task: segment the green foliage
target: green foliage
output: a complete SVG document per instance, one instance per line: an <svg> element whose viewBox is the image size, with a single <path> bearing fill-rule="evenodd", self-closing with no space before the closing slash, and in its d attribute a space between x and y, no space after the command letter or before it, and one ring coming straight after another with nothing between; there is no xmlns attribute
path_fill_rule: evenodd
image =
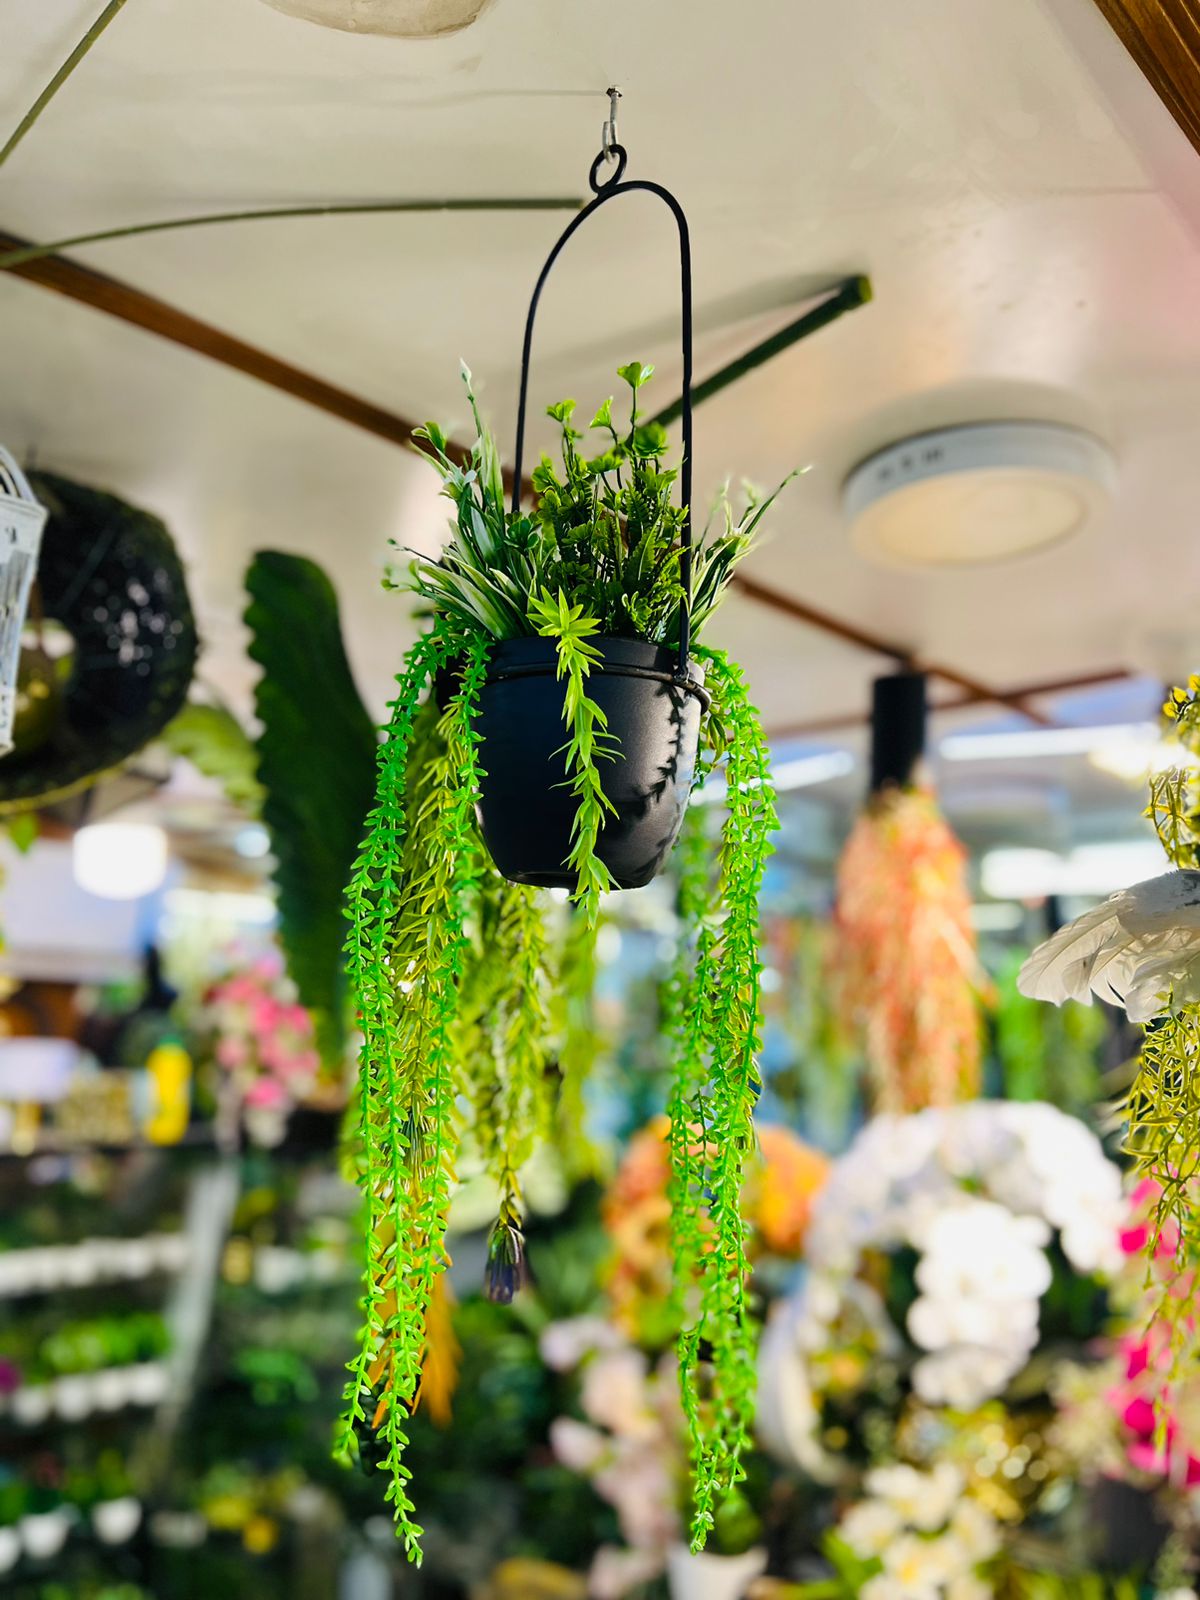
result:
<svg viewBox="0 0 1200 1600"><path fill-rule="evenodd" d="M1162 1013L1148 1024L1134 1081L1122 1108L1127 1122L1126 1148L1133 1157L1138 1177L1151 1179L1158 1187L1147 1245L1147 1281L1155 1293L1154 1315L1167 1326L1176 1363L1195 1348L1196 1279L1193 1268L1200 1259L1200 1210L1197 1206L1197 1182L1200 1166L1200 1003L1175 1003L1167 996ZM1200 865L1200 781L1195 768L1180 766L1152 776L1148 811L1173 867L1194 870ZM1200 757L1200 677L1192 677L1187 688L1175 688L1163 709L1184 752ZM1152 1265L1162 1243L1172 1249L1180 1276L1176 1283Z"/></svg>
<svg viewBox="0 0 1200 1600"><path fill-rule="evenodd" d="M695 951L682 948L667 996L667 1023L674 1050L675 1070L670 1109L673 1254L683 1330L679 1344L682 1396L691 1438L694 1509L692 1535L694 1549L702 1547L719 1500L745 1476L741 1458L748 1445L756 1385L754 1332L747 1301L747 1257L740 1201L745 1160L754 1148L753 1113L760 1087L757 1057L761 1023L758 894L776 820L767 747L740 670L718 651L704 651L709 677L730 733L726 765L726 812L717 859L715 904L708 879L711 856L703 808L693 808L681 854L680 916L685 930L695 929Z"/></svg>
<svg viewBox="0 0 1200 1600"><path fill-rule="evenodd" d="M1134 1577L1113 1577L1096 1573L1067 1575L1045 1572L1029 1572L1014 1568L1007 1574L1009 1592L1018 1600L1138 1600L1143 1591L1141 1583Z"/></svg>
<svg viewBox="0 0 1200 1600"><path fill-rule="evenodd" d="M1101 1049L1107 1030L1104 1009L1071 1001L1053 1008L1019 993L1016 979L1024 957L1017 951L1008 957L997 979L995 1004L992 1014L996 1052L1002 1075L1004 1097L1016 1101L1047 1100L1061 1108L1082 1113L1094 1106L1101 1097Z"/></svg>
<svg viewBox="0 0 1200 1600"><path fill-rule="evenodd" d="M820 1148L839 1151L847 1145L860 1086L865 1072L860 1040L848 1014L847 979L837 961L833 930L826 919L789 917L785 923L784 949L773 952L773 961L782 977L768 1004L768 1019L779 1027L786 1049L786 1059L771 1072L768 1087L785 1120L803 1125Z"/></svg>
<svg viewBox="0 0 1200 1600"><path fill-rule="evenodd" d="M3 825L10 841L18 852L23 855L29 852L39 836L41 824L38 813L32 811L14 814L5 819Z"/></svg>
<svg viewBox="0 0 1200 1600"><path fill-rule="evenodd" d="M207 702L189 701L163 731L162 739L173 754L187 759L205 776L220 782L230 802L252 818L258 817L263 807L264 791L257 774L258 756L254 742L235 715L225 706Z"/></svg>
<svg viewBox="0 0 1200 1600"><path fill-rule="evenodd" d="M281 945L301 1002L312 1012L323 1060L340 1067L344 1053L346 998L341 953L345 932L339 907L372 796L376 735L353 681L342 640L335 591L323 571L309 560L282 552L264 551L257 553L245 579L250 601L245 618L252 635L249 654L263 668L254 703L262 727L257 742L258 778L263 790L262 812L274 855Z"/></svg>
<svg viewBox="0 0 1200 1600"><path fill-rule="evenodd" d="M606 813L615 814L615 809L604 793L598 762L615 757L614 742L607 733L607 717L586 692L586 679L601 655L586 639L599 631L599 624L578 605L571 606L560 589L556 604L544 596L532 601L539 633L556 639L558 679L566 681L563 717L570 735L564 748L569 784L578 804L573 826L573 844L566 863L577 877L574 897L590 927L596 925L600 894L612 887L612 878L595 851Z"/></svg>
<svg viewBox="0 0 1200 1600"><path fill-rule="evenodd" d="M559 1091L554 1130L558 1152L566 1171L574 1177L597 1177L604 1171L600 1153L586 1135L586 1090L606 1044L597 1023L593 992L597 975L596 942L599 921L590 921L575 908L569 908L550 995L550 1025L558 1044Z"/></svg>
<svg viewBox="0 0 1200 1600"><path fill-rule="evenodd" d="M352 1451L356 1426L368 1422L362 1402L379 1386L384 1400L376 1415L386 1451L380 1467L388 1476L387 1494L410 1559L419 1559L420 1526L415 1523L404 1457L407 1415L419 1389L428 1310L435 1280L446 1265L444 1237L455 1148L455 1028L466 947L466 903L480 863L472 822L477 782L473 720L486 662L486 646L478 641L469 646L459 684L437 726L441 749L412 789L415 808L407 804L407 746L423 688L457 643L436 629L413 647L380 756L378 798L350 886L349 968L363 1009L363 1044L360 1060L360 1138L368 1215L363 1337L359 1353L352 1364L340 1450Z"/></svg>
<svg viewBox="0 0 1200 1600"><path fill-rule="evenodd" d="M531 475L537 499L533 514L508 514L496 443L480 420L467 369L462 369L479 435L466 467L450 458L444 433L432 423L418 432L455 508L455 534L436 563L417 558L411 566L411 586L438 611L468 630L481 629L499 640L542 632L538 604L542 596L562 594L595 622L598 634L669 644L678 642L682 586L680 566L684 509L673 502L678 470L661 465L669 443L660 425L639 425L636 398L654 369L634 362L619 370L633 397L624 432L613 422L611 398L598 409L590 426L606 435L604 449L590 458L578 449L584 436L573 427L574 401L562 401L547 409L561 431L561 471L545 456ZM698 636L722 600L735 567L753 548L759 523L776 496L761 501L753 497L736 519L727 492L723 492L692 553L692 632Z"/></svg>

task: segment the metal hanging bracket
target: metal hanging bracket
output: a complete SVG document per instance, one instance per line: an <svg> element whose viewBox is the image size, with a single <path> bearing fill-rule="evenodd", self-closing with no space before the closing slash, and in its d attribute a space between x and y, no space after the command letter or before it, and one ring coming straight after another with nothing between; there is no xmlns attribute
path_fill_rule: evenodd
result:
<svg viewBox="0 0 1200 1600"><path fill-rule="evenodd" d="M528 310L523 340L514 463L512 509L515 515L520 509L529 370L536 313L545 283L563 248L587 219L606 202L623 193L646 192L660 198L672 213L678 232L680 259L682 394L679 411L683 446L680 479L682 510L680 568L682 595L680 607L680 636L674 676L680 682L689 681L692 568L692 467L693 445L692 404L692 284L690 238L685 214L677 199L665 187L648 180L622 181L629 156L616 137L616 108L621 90L609 88L609 115L602 128L601 148L591 166L588 182L594 197L568 224L550 252L537 279ZM602 167L615 164L613 172L602 181L600 175Z"/></svg>

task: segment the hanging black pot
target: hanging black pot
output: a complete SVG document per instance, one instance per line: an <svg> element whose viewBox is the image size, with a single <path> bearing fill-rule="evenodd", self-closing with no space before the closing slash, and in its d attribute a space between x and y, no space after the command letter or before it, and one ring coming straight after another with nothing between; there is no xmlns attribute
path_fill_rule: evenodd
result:
<svg viewBox="0 0 1200 1600"><path fill-rule="evenodd" d="M677 678L675 652L640 640L595 639L601 658L587 677L587 693L603 711L618 753L599 765L604 792L616 809L601 831L595 851L621 889L642 887L657 874L679 833L694 775L701 717L709 702L696 664L685 681ZM498 869L506 878L543 887L575 888L574 876L564 865L570 852L577 802L570 789L565 761L564 684L556 678L556 641L546 638L519 638L492 647L477 720L481 774L478 813L482 836Z"/></svg>
<svg viewBox="0 0 1200 1600"><path fill-rule="evenodd" d="M703 686L703 669L690 659L692 384L692 329L690 244L686 219L676 199L660 185L644 180L622 182L627 152L608 135L615 125L610 118L603 150L593 164L589 179L595 198L569 223L552 250L535 285L525 325L518 407L512 510L519 514L529 366L535 317L542 289L562 249L582 224L613 196L640 191L656 195L669 207L676 222L680 245L683 390L681 414L683 453L680 476L682 507L680 573L684 592L678 644L668 648L637 639L599 638L588 641L601 652L587 679L587 693L602 709L617 754L599 763L600 784L615 810L600 832L596 851L620 889L643 887L659 872L679 832L695 772L701 717L710 702ZM571 792L563 748L570 734L563 720L565 684L556 677L556 643L551 637L505 639L492 647L476 725L481 738L479 820L483 838L498 870L509 880L545 887L575 888L575 876L565 864L572 848L577 801ZM598 172L611 159L616 169L602 185Z"/></svg>

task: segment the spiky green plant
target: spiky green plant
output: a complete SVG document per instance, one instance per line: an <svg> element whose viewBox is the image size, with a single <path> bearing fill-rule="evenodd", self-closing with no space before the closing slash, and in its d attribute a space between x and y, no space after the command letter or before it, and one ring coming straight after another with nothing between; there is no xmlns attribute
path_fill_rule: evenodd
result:
<svg viewBox="0 0 1200 1600"><path fill-rule="evenodd" d="M638 396L652 369L634 362L620 371L631 392L628 427L618 429L608 400L592 421L607 436L599 456L583 456L570 401L550 408L562 431L562 474L545 458L533 475L537 498L531 514L507 511L498 451L470 399L480 434L466 467L451 459L444 436L432 424L420 432L455 509L454 532L439 561L414 560L408 586L428 604L432 622L409 654L379 756L377 796L349 891L349 968L362 1019L358 1168L368 1210L362 1343L350 1369L340 1450L371 1453L388 1476L387 1494L410 1557L419 1560L420 1540L404 1457L407 1417L418 1396L433 1283L446 1264L445 1221L461 1141L492 1177L500 1200L488 1247L488 1292L507 1301L525 1280L521 1171L541 1139L554 1138L580 1153L586 1071L596 1053L585 1017L600 899L613 882L597 850L613 806L604 789L605 765L618 751L588 680L604 663L596 642L607 636L678 646L682 607L682 509L675 502L663 430L640 422ZM740 670L720 652L698 646L713 704L702 720L698 784L723 762L727 806L715 861L691 826L682 854L680 954L672 984L676 1075L671 1101L682 1393L693 1431L695 1545L702 1546L721 1496L740 1480L752 1415L755 1358L740 1197L759 1083L758 894L775 818L766 744ZM478 782L476 715L492 642L522 635L553 638L563 693L564 773L577 807L568 860L575 904L562 957L554 966L538 891L498 879L474 821ZM692 637L704 629L771 500L751 503L736 520L725 496L693 554Z"/></svg>

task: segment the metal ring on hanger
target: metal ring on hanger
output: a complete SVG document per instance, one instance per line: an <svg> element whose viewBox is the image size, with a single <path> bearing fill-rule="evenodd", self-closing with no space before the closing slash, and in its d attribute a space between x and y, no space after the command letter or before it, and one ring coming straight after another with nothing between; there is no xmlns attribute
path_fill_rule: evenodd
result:
<svg viewBox="0 0 1200 1600"><path fill-rule="evenodd" d="M589 174L589 186L594 194L599 195L610 189L621 180L627 164L627 152L620 143L613 143L606 150L602 150L593 161ZM600 182L598 176L600 166L616 159L616 170L605 182Z"/></svg>
<svg viewBox="0 0 1200 1600"><path fill-rule="evenodd" d="M618 163L613 177L601 185L597 173L607 154L603 149L593 162L588 181L596 197L571 219L551 251L536 282L528 310L523 342L518 403L512 508L514 516L520 512L528 381L535 318L543 287L562 250L573 235L598 208L617 195L642 191L658 196L672 212L678 230L680 257L682 375L681 428L684 452L680 470L682 508L680 570L682 592L676 678L681 682L687 679L690 650L692 565L692 466L693 444L692 401L692 292L690 238L685 214L676 198L662 186L647 180L621 181L628 155L620 144L614 142L609 151Z"/></svg>

